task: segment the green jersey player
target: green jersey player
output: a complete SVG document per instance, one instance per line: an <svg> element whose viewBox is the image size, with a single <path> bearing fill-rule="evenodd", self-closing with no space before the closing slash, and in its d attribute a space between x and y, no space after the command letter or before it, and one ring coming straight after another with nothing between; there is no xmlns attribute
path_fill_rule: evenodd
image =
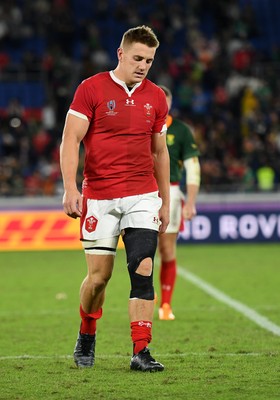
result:
<svg viewBox="0 0 280 400"><path fill-rule="evenodd" d="M190 220L196 215L196 200L200 184L200 166L198 157L200 154L198 149L191 129L188 125L168 114L167 121L167 143L170 159L170 222L165 232L159 236L159 245L158 247L161 261L160 268L160 297L159 320L174 320L175 318L171 306L171 302L175 284L176 276L176 242L178 233L182 227L183 219ZM186 199L180 188L180 183L184 168L186 171L186 190L187 194ZM172 101L172 95L170 90L164 86L160 86L163 90L166 96L169 110L170 110Z"/></svg>

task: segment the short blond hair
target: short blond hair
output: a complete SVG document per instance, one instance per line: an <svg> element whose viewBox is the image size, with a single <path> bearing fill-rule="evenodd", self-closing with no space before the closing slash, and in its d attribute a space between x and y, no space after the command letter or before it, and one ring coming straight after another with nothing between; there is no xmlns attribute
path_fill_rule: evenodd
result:
<svg viewBox="0 0 280 400"><path fill-rule="evenodd" d="M168 96L171 100L172 98L172 93L170 89L163 85L158 85L164 92L167 98Z"/></svg>
<svg viewBox="0 0 280 400"><path fill-rule="evenodd" d="M159 42L156 35L150 27L143 25L142 26L138 26L130 29L125 32L122 38L120 45L121 48L123 48L130 45L134 43L141 43L151 48L158 48L159 44Z"/></svg>

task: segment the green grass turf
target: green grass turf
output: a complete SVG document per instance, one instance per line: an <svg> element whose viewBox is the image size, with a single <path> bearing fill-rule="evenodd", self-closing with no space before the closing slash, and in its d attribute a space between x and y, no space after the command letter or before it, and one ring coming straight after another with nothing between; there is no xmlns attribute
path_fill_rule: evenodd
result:
<svg viewBox="0 0 280 400"><path fill-rule="evenodd" d="M93 369L79 370L73 364L72 353L79 325L79 286L86 272L83 251L11 252L0 252L0 312L1 324L0 347L0 399L22 400L57 399L117 399L176 399L275 400L280 398L280 337L260 327L241 314L213 298L178 275L173 304L176 321L158 321L156 308L153 330L153 342L149 345L153 356L165 364L165 372L153 374L129 371L129 364L132 347L130 337L127 307L129 285L124 250L118 250L114 273L108 287L103 317L98 324L96 355L96 364ZM249 245L200 245L178 246L178 264L233 298L250 307L280 326L280 264L280 245L253 244ZM156 261L155 272L155 286L158 293L158 266Z"/></svg>

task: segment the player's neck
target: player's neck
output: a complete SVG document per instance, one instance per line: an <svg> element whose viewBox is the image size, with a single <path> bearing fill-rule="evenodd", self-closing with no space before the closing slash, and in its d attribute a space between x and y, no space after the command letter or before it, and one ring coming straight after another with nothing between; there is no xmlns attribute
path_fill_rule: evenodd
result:
<svg viewBox="0 0 280 400"><path fill-rule="evenodd" d="M129 90L132 90L133 88L136 84L137 83L126 82L124 75L123 73L122 75L122 73L118 67L116 69L112 71L116 78L121 81L126 85Z"/></svg>

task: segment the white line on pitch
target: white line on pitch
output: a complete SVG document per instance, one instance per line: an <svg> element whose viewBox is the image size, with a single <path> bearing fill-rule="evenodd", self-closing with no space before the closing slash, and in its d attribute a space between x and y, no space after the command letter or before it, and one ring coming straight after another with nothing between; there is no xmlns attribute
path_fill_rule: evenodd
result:
<svg viewBox="0 0 280 400"><path fill-rule="evenodd" d="M258 325L267 330L280 337L280 327L272 322L267 318L258 313L244 304L230 297L213 286L200 278L194 274L188 271L181 267L178 267L178 274L185 279L189 281L207 293L214 298L218 300L239 312L254 322Z"/></svg>
<svg viewBox="0 0 280 400"><path fill-rule="evenodd" d="M278 355L278 353L263 353L259 352L241 353L228 353L206 352L186 352L188 353L164 354L156 354L160 357L172 358L193 356L202 357L208 356L223 357L244 357L244 356L248 357L269 356ZM47 360L51 359L55 360L56 359L71 359L74 357L71 355L43 355L39 356L35 355L17 355L13 356L0 356L0 361L9 360L27 360L31 359L32 360L36 359L41 360L47 359ZM96 358L103 359L116 359L123 358L127 359L132 356L127 355L99 354Z"/></svg>

